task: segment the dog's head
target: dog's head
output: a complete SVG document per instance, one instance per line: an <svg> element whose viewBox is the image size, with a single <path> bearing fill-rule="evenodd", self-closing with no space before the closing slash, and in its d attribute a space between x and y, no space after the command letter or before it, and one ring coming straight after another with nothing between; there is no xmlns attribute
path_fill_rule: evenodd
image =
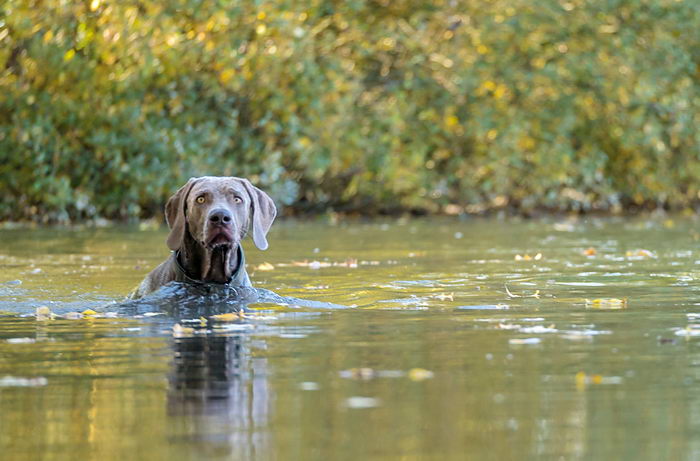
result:
<svg viewBox="0 0 700 461"><path fill-rule="evenodd" d="M167 241L168 247L175 252L181 248L187 234L203 247L210 250L222 246L233 248L238 244L252 226L253 240L258 249L265 250L268 246L266 236L276 215L276 208L273 201L267 194L251 184L247 179L232 177L206 177L192 178L173 195L166 204L165 213L170 232Z"/></svg>

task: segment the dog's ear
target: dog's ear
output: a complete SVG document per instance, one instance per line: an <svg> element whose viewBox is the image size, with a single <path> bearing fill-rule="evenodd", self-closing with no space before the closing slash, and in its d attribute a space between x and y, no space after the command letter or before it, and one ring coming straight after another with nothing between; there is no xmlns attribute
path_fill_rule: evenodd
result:
<svg viewBox="0 0 700 461"><path fill-rule="evenodd" d="M277 211L273 200L264 192L251 184L249 180L242 178L238 178L244 186L251 200L251 216L253 235L253 240L257 248L265 251L268 247L266 236L276 216Z"/></svg>
<svg viewBox="0 0 700 461"><path fill-rule="evenodd" d="M186 204L189 193L193 186L198 182L199 178L190 178L187 183L178 190L175 194L171 196L166 204L165 213L166 221L170 229L170 233L167 238L167 245L173 251L179 250L183 242L186 223Z"/></svg>

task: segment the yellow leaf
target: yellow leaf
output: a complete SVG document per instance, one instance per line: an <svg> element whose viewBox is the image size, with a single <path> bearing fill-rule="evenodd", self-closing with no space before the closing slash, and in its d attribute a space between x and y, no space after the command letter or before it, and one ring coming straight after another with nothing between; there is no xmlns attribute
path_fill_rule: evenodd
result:
<svg viewBox="0 0 700 461"><path fill-rule="evenodd" d="M271 271L275 269L274 265L273 265L269 263L265 262L256 267L256 270L261 271Z"/></svg>
<svg viewBox="0 0 700 461"><path fill-rule="evenodd" d="M230 322L239 320L241 318L241 314L238 312L232 312L230 313L220 314L212 316L212 318L218 321L223 322Z"/></svg>
<svg viewBox="0 0 700 461"><path fill-rule="evenodd" d="M82 313L83 316L93 316L97 314L97 312L93 310L89 309L85 310Z"/></svg>
<svg viewBox="0 0 700 461"><path fill-rule="evenodd" d="M45 306L41 306L37 308L36 309L35 313L37 321L38 320L48 320L53 318L54 316L49 307Z"/></svg>
<svg viewBox="0 0 700 461"><path fill-rule="evenodd" d="M459 118L453 115L449 115L451 116L446 116L444 120L445 126L449 128L453 128L459 124Z"/></svg>
<svg viewBox="0 0 700 461"><path fill-rule="evenodd" d="M193 328L185 327L183 327L178 323L172 327L173 332L173 336L177 338L179 337L183 337L190 336L195 333Z"/></svg>
<svg viewBox="0 0 700 461"><path fill-rule="evenodd" d="M434 374L432 371L420 368L413 368L409 370L408 375L409 379L413 381L421 381L433 378Z"/></svg>
<svg viewBox="0 0 700 461"><path fill-rule="evenodd" d="M231 80L235 75L235 71L232 69L224 69L220 74L220 81L224 84L225 84Z"/></svg>
<svg viewBox="0 0 700 461"><path fill-rule="evenodd" d="M589 307L599 309L609 309L613 310L626 308L628 303L626 296L625 298L602 298L590 300L586 299L586 303Z"/></svg>

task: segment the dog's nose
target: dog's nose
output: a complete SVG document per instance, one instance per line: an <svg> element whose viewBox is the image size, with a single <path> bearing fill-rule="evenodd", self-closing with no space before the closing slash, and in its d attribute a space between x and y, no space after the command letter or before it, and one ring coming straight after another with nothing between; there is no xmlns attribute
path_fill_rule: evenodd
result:
<svg viewBox="0 0 700 461"><path fill-rule="evenodd" d="M224 209L215 209L210 212L209 217L209 221L214 224L223 225L229 225L232 220L232 216L230 212Z"/></svg>

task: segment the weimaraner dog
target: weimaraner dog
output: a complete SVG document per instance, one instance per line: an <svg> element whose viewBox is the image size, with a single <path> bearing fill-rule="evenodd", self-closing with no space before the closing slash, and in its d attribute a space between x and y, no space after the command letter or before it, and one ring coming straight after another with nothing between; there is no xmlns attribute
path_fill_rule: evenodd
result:
<svg viewBox="0 0 700 461"><path fill-rule="evenodd" d="M244 256L240 243L252 226L252 239L258 249L265 250L268 246L266 236L276 215L276 209L273 201L267 194L251 184L247 179L232 177L205 177L192 178L168 200L165 209L165 217L170 230L166 243L173 252L170 257L148 274L137 289L129 296L133 299L140 298L173 281L199 283L226 284L232 286L252 286L245 268Z"/></svg>

